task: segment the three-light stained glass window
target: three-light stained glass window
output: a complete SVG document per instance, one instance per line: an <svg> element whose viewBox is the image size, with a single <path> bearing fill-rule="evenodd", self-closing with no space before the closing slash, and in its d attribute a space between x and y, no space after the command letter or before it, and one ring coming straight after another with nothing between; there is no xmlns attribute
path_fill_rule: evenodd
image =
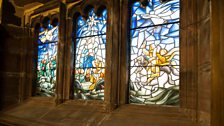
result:
<svg viewBox="0 0 224 126"><path fill-rule="evenodd" d="M161 2L161 0L149 0L147 5L143 6L140 2L136 2L131 6L131 10L130 49L130 71L129 94L129 103L138 104L149 104L172 105L179 105L179 40L179 17L180 5L179 0L171 0L167 2Z"/></svg>
<svg viewBox="0 0 224 126"><path fill-rule="evenodd" d="M74 71L74 95L75 99L79 99L88 100L88 99L95 100L104 100L104 79L105 75L106 43L106 36L107 12L108 11L104 10L99 17L95 14L93 8L89 12L88 17L85 21L82 16L79 16L76 21L76 29L74 29L75 54Z"/></svg>
<svg viewBox="0 0 224 126"><path fill-rule="evenodd" d="M48 25L44 28L45 27L40 27L39 32L38 42L38 46L37 71L37 86L36 95L39 96L45 96L50 97L54 96L56 83L56 77L57 53L58 33L58 25L56 21L54 25L50 25L50 21L47 21Z"/></svg>

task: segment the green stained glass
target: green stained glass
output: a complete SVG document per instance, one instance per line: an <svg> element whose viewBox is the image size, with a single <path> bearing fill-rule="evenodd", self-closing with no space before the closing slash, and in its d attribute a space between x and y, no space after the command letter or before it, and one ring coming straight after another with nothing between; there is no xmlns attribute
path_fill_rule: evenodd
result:
<svg viewBox="0 0 224 126"><path fill-rule="evenodd" d="M55 91L56 79L56 71L57 61L56 63L57 57L57 51L58 33L58 26L53 27L53 26L49 24L48 27L49 28L40 28L40 30L38 42L38 49L37 76L37 84L36 95L39 96L45 96L50 97L54 96Z"/></svg>

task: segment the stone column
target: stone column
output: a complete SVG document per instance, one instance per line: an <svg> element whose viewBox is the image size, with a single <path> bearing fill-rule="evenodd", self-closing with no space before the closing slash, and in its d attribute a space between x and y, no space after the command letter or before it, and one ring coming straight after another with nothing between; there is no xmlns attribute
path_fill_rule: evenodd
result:
<svg viewBox="0 0 224 126"><path fill-rule="evenodd" d="M211 73L212 77L211 90L212 94L211 95L211 126L223 126L224 124L224 79L223 77L224 71L224 24L223 19L224 21L224 13L223 15L224 10L223 5L224 5L224 1L222 0L210 0L212 1L211 12L212 10L211 16L212 14L211 25L211 30L212 35L211 42L211 54L212 58L211 67L212 71Z"/></svg>

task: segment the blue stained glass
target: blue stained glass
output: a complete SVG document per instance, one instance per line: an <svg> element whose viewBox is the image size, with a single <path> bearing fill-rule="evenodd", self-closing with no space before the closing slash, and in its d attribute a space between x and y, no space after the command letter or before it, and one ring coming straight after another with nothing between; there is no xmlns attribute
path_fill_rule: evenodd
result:
<svg viewBox="0 0 224 126"><path fill-rule="evenodd" d="M104 83L105 69L106 47L106 32L107 24L106 26L107 18L107 10L103 11L101 16L97 17L93 10L93 9L89 12L89 16L85 22L82 17L80 17L76 20L78 20L77 29L73 29L76 31L76 39L75 37L76 43L75 61L74 78L74 97L77 99L82 99L86 100L89 99L100 100L104 100Z"/></svg>
<svg viewBox="0 0 224 126"><path fill-rule="evenodd" d="M98 59L102 59L105 60L102 55L102 54L105 50L106 39L106 35L104 35L100 36L88 37L78 39L76 40L77 44L76 49L77 47L76 54L81 56L77 57L79 56L76 56L76 61L80 64L79 67L84 68L88 67L92 67L92 65L91 65L94 60L98 58ZM82 61L81 59L82 57ZM94 56L96 57L93 57Z"/></svg>
<svg viewBox="0 0 224 126"><path fill-rule="evenodd" d="M56 79L57 54L57 50L58 34L58 26L53 27L52 25L48 25L48 29L40 28L40 30L38 42L38 50L37 69L37 90L36 95L41 96L45 96L50 97L54 96L55 91Z"/></svg>
<svg viewBox="0 0 224 126"><path fill-rule="evenodd" d="M179 24L173 24L169 31L170 32L178 31L179 29Z"/></svg>
<svg viewBox="0 0 224 126"><path fill-rule="evenodd" d="M55 56L56 56L57 52L57 43L48 43L50 44L46 44L40 45L38 47L38 63L40 63L42 59L46 58L44 59L50 59Z"/></svg>
<svg viewBox="0 0 224 126"><path fill-rule="evenodd" d="M162 27L158 27L154 29L154 34L159 34L161 30Z"/></svg>
<svg viewBox="0 0 224 126"><path fill-rule="evenodd" d="M140 6L142 5L138 2L135 2L133 5L133 9L135 6L135 10L136 9Z"/></svg>
<svg viewBox="0 0 224 126"><path fill-rule="evenodd" d="M105 20L106 22L107 18L107 10L105 10L102 12L102 16L103 20Z"/></svg>
<svg viewBox="0 0 224 126"><path fill-rule="evenodd" d="M141 19L137 21L137 26L143 26L143 25L145 21L144 19Z"/></svg>
<svg viewBox="0 0 224 126"><path fill-rule="evenodd" d="M148 38L151 34L149 32L145 32L145 38ZM137 36L136 35L136 37L137 37Z"/></svg>
<svg viewBox="0 0 224 126"><path fill-rule="evenodd" d="M92 62L96 59L92 56L90 55L88 55L84 57L82 63L83 61L83 65L82 68L84 68L84 69L93 67L93 66Z"/></svg>
<svg viewBox="0 0 224 126"><path fill-rule="evenodd" d="M44 30L44 28L40 27L39 32L43 32Z"/></svg>
<svg viewBox="0 0 224 126"><path fill-rule="evenodd" d="M138 8L139 7L133 6L132 8L132 12L135 13L135 12Z"/></svg>
<svg viewBox="0 0 224 126"><path fill-rule="evenodd" d="M42 44L51 42L55 42L58 41L58 26L54 27L51 25L53 27L50 29L46 29L40 28L40 31L42 32L39 33L38 44Z"/></svg>
<svg viewBox="0 0 224 126"><path fill-rule="evenodd" d="M102 37L103 44L106 44L106 36L105 35L103 36Z"/></svg>
<svg viewBox="0 0 224 126"><path fill-rule="evenodd" d="M48 28L50 31L53 27L51 24L48 24Z"/></svg>
<svg viewBox="0 0 224 126"><path fill-rule="evenodd" d="M154 34L155 39L158 39L156 40L160 39L160 35L158 34Z"/></svg>
<svg viewBox="0 0 224 126"><path fill-rule="evenodd" d="M170 23L179 21L179 8L180 10L179 4L179 0L173 0L165 3L161 3L160 0L150 0L148 5L146 7L142 7L140 3L141 2L135 2L132 7L132 13L131 28L134 28L143 27L157 25L166 23ZM135 17L140 17L138 18L133 18Z"/></svg>
<svg viewBox="0 0 224 126"><path fill-rule="evenodd" d="M151 104L174 105L179 105L179 23L175 23L179 20L179 0L173 0L166 3L161 3L160 0L150 0L148 5L145 8L140 5L140 2L135 2L132 7L131 29L130 33L131 39L130 47L131 45L130 56L130 67L129 100L130 103L139 104ZM165 24L170 23L172 24Z"/></svg>
<svg viewBox="0 0 224 126"><path fill-rule="evenodd" d="M105 25L103 26L101 32L102 30L101 34L107 33L106 32L106 27L108 26Z"/></svg>
<svg viewBox="0 0 224 126"><path fill-rule="evenodd" d="M135 14L139 15L140 14L145 14L145 9L140 7L135 10Z"/></svg>
<svg viewBox="0 0 224 126"><path fill-rule="evenodd" d="M106 34L106 26L107 16L107 12L105 9L102 13L102 15L103 16L99 17L95 14L93 9L91 10L90 10L88 19L86 21L80 16L77 18L78 22L77 27L76 38L81 37L91 36L93 35Z"/></svg>
<svg viewBox="0 0 224 126"><path fill-rule="evenodd" d="M161 31L161 35L163 35L168 34L169 30L169 28L167 28L163 27Z"/></svg>
<svg viewBox="0 0 224 126"><path fill-rule="evenodd" d="M151 10L153 9L148 6L146 6L146 13L150 13L150 11L153 11Z"/></svg>
<svg viewBox="0 0 224 126"><path fill-rule="evenodd" d="M149 26L151 22L150 20L145 20L143 24L139 25L139 26L144 27Z"/></svg>
<svg viewBox="0 0 224 126"><path fill-rule="evenodd" d="M88 49L85 50L84 49L82 53L85 54L88 52Z"/></svg>
<svg viewBox="0 0 224 126"><path fill-rule="evenodd" d="M179 35L179 31L175 31L177 32L173 32L167 35L169 37L178 37Z"/></svg>
<svg viewBox="0 0 224 126"><path fill-rule="evenodd" d="M132 35L133 39L135 37L137 37L138 33L138 31L132 30Z"/></svg>
<svg viewBox="0 0 224 126"><path fill-rule="evenodd" d="M137 18L138 17L134 16L132 18L133 23L132 24L132 25L136 25L132 27L136 27L137 23Z"/></svg>

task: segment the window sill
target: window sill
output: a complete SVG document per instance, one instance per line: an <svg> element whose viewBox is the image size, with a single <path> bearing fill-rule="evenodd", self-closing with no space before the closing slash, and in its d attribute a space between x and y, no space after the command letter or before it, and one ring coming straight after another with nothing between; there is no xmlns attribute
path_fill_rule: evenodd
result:
<svg viewBox="0 0 224 126"><path fill-rule="evenodd" d="M159 126L187 126L191 125L192 126L197 126L191 121L183 114L182 115L180 111L178 112L176 107L172 107L168 109L167 107L147 107L148 111L145 111L145 106L141 107L134 105L124 105L115 110L110 113L103 112L102 106L93 104L82 103L78 103L75 101L68 101L64 103L57 106L44 102L36 102L35 100L31 99L10 109L0 112L0 124L7 125L40 126L52 126L50 125L59 126L72 126L76 123L76 126L90 125L95 126L111 126L115 125L118 126L122 126L126 125L133 126L149 125L154 126L154 125Z"/></svg>

